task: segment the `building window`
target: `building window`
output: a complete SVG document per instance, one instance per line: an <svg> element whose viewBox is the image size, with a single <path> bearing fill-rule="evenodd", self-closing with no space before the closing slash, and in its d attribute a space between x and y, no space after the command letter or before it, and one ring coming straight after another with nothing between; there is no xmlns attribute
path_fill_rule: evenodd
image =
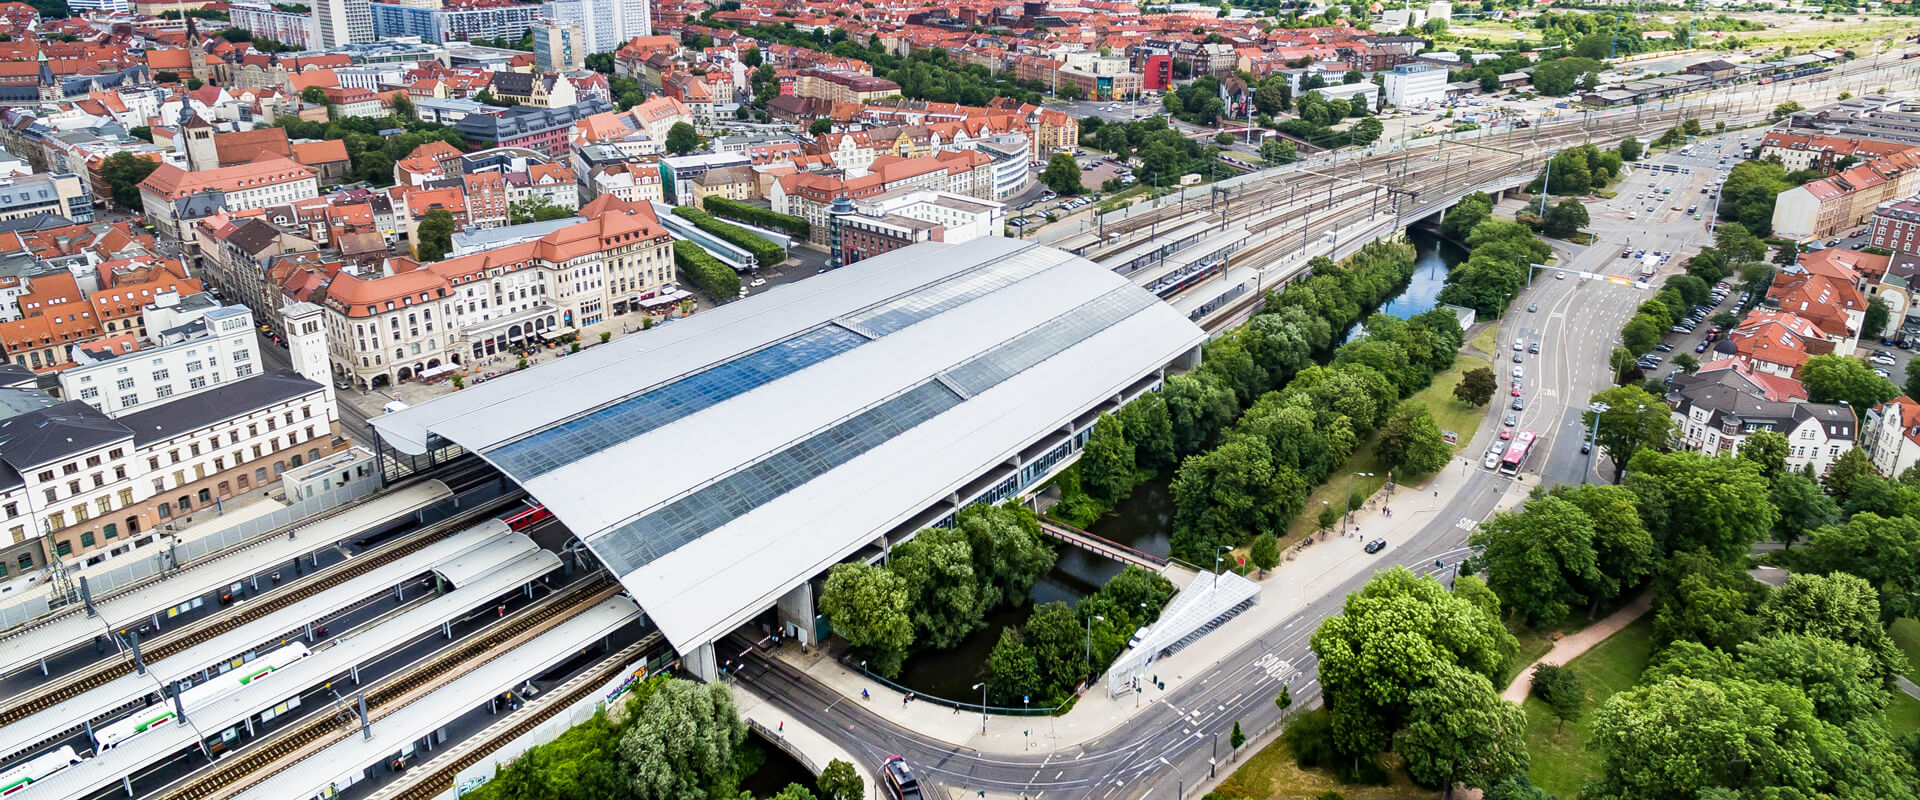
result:
<svg viewBox="0 0 1920 800"><path fill-rule="evenodd" d="M169 384L165 385L156 386L156 398L161 399L169 397L173 394L173 387Z"/></svg>
<svg viewBox="0 0 1920 800"><path fill-rule="evenodd" d="M80 541L83 548L90 548L94 546L95 538L91 531L81 533Z"/></svg>
<svg viewBox="0 0 1920 800"><path fill-rule="evenodd" d="M56 551L59 556L65 557L72 555L72 546L70 541L64 540L57 541Z"/></svg>

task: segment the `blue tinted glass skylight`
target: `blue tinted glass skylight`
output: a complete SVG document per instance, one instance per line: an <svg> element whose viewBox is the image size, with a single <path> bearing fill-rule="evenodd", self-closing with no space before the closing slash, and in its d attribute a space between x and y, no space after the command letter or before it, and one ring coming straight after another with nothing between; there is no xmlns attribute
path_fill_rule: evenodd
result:
<svg viewBox="0 0 1920 800"><path fill-rule="evenodd" d="M658 386L487 451L488 457L520 483L614 446L864 344L869 339L839 326L830 325L808 331L732 360Z"/></svg>
<svg viewBox="0 0 1920 800"><path fill-rule="evenodd" d="M869 409L593 539L594 550L616 574L626 574L718 528L959 404L962 398L938 382L926 382Z"/></svg>

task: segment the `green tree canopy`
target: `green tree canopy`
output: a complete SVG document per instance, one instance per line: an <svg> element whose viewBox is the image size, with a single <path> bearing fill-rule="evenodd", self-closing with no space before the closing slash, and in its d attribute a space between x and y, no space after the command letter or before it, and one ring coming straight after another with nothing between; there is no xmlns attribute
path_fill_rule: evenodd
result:
<svg viewBox="0 0 1920 800"><path fill-rule="evenodd" d="M1669 453L1642 450L1630 460L1626 484L1638 498L1641 514L1661 553L1670 555L1700 549L1718 558L1731 561L1743 557L1750 547L1770 533L1778 514L1769 501L1769 488L1757 465L1739 458L1720 458L1689 451Z"/></svg>
<svg viewBox="0 0 1920 800"><path fill-rule="evenodd" d="M632 796L646 800L731 797L738 779L738 751L746 739L746 726L737 713L730 688L724 683L701 684L683 680L672 680L659 687L645 703L635 722L621 737L618 748L627 766Z"/></svg>
<svg viewBox="0 0 1920 800"><path fill-rule="evenodd" d="M1664 401L1638 386L1628 385L1610 388L1593 396L1590 402L1606 404L1608 411L1599 414L1595 440L1601 450L1613 464L1616 481L1636 453L1643 449L1664 447L1672 437L1673 424L1669 409ZM1592 428L1596 414L1590 409L1583 413L1583 425Z"/></svg>
<svg viewBox="0 0 1920 800"><path fill-rule="evenodd" d="M1065 196L1078 194L1082 189L1081 169L1071 153L1056 153L1051 156L1045 169L1039 177L1042 182L1059 195Z"/></svg>
<svg viewBox="0 0 1920 800"><path fill-rule="evenodd" d="M847 640L867 661L871 670L884 676L896 675L913 640L913 622L910 612L910 596L906 582L887 568L855 562L836 565L829 572L819 600L820 608L838 634Z"/></svg>
<svg viewBox="0 0 1920 800"><path fill-rule="evenodd" d="M1863 416L1866 411L1898 395L1899 391L1891 382L1881 377L1864 360L1836 355L1827 354L1810 356L1797 373L1812 402L1821 403L1845 402L1852 406L1857 416Z"/></svg>

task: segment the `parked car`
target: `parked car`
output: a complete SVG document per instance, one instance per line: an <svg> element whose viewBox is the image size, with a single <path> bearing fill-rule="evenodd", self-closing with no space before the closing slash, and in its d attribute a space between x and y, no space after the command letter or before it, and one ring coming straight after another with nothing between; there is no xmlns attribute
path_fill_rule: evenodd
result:
<svg viewBox="0 0 1920 800"><path fill-rule="evenodd" d="M1693 349L1696 354L1705 352L1711 344L1707 341L1702 341Z"/></svg>

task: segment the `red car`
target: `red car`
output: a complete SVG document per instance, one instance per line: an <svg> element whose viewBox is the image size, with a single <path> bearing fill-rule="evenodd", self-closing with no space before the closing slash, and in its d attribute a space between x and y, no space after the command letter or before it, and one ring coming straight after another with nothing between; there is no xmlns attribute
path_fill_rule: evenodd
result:
<svg viewBox="0 0 1920 800"><path fill-rule="evenodd" d="M1524 391L1521 388L1517 387L1511 390L1511 396L1516 397L1520 397Z"/></svg>
<svg viewBox="0 0 1920 800"><path fill-rule="evenodd" d="M1510 440L1512 435L1511 429L1506 428L1502 428L1499 432L1498 438L1501 440Z"/></svg>

